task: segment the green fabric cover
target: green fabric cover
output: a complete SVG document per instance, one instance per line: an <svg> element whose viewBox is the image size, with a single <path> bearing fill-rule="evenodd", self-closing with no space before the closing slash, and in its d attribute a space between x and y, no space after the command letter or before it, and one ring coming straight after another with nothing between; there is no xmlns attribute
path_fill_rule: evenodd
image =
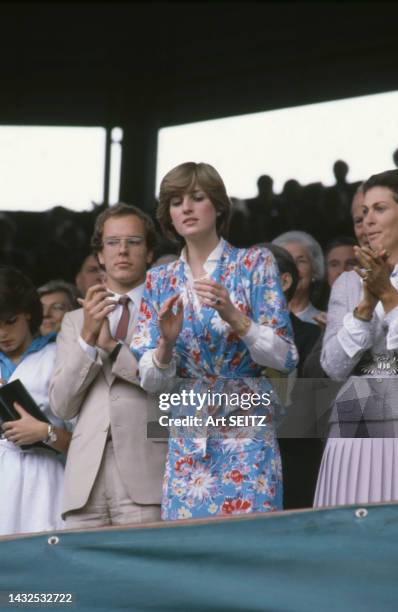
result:
<svg viewBox="0 0 398 612"><path fill-rule="evenodd" d="M0 610L15 609L4 604L4 591L43 592L72 592L76 606L60 605L56 608L25 606L25 609L91 610L109 612L113 610L191 612L206 610L216 611L325 612L347 611L354 612L398 611L398 505L367 506L368 516L361 518L355 515L357 507L346 507L338 509L283 513L209 522L205 524L174 524L161 527L138 529L113 529L68 533L58 532L59 544L48 544L49 534L0 541L0 589L3 593Z"/></svg>

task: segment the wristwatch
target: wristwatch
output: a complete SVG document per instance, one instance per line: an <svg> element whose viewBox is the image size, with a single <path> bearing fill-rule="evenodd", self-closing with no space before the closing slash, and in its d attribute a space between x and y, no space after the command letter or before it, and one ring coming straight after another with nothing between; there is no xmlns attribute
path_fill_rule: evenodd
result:
<svg viewBox="0 0 398 612"><path fill-rule="evenodd" d="M44 441L44 443L48 444L52 444L58 441L58 436L53 425L49 424L48 427L48 433L46 438Z"/></svg>

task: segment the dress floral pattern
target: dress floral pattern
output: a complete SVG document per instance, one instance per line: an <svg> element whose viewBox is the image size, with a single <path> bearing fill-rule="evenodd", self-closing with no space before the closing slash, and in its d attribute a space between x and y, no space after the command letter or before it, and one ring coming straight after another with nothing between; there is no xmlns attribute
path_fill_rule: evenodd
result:
<svg viewBox="0 0 398 612"><path fill-rule="evenodd" d="M197 436L170 435L163 490L162 518L170 520L268 511L282 509L282 486L280 456L273 426L273 404L250 413L266 415L267 427L258 428L249 437L247 428L225 427L216 432L207 430L204 448ZM239 389L254 389L261 393L272 392L272 387L263 374L264 367L254 362L244 342L220 317L215 309L202 305L199 311L192 296L185 272L185 264L181 259L148 271L139 319L135 331L132 349L138 360L147 350L156 348L159 338L157 313L166 300L177 293L182 294L184 303L184 319L183 328L177 339L175 350L180 388L182 380L187 379L187 388L220 389L225 382L235 381ZM266 248L237 249L224 241L221 256L211 277L225 286L234 305L258 324L270 326L288 345L284 367L289 371L296 366L297 352L293 341L289 318L273 255ZM177 407L172 410L181 417L181 410Z"/></svg>

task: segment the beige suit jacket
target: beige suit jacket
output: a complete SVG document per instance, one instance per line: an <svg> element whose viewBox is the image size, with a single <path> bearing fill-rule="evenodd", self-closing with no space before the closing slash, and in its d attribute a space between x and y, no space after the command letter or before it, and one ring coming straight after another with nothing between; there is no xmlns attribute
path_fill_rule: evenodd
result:
<svg viewBox="0 0 398 612"><path fill-rule="evenodd" d="M87 355L78 342L83 322L83 310L79 309L65 315L57 340L57 357L53 376L50 385L50 402L54 413L64 420L78 417L67 456L64 489L63 513L80 509L86 504L100 466L109 430L111 428L115 456L124 485L133 502L143 504L159 504L165 463L167 443L147 439L147 422L155 419L156 405L138 385L137 374L137 362L128 347L130 339L126 338L127 345L122 347L113 365L104 351L99 350L95 362Z"/></svg>

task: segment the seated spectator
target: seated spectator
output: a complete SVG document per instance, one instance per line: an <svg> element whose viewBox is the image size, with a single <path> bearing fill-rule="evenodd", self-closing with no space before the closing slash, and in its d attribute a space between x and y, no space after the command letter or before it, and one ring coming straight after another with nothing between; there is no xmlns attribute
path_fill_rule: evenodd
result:
<svg viewBox="0 0 398 612"><path fill-rule="evenodd" d="M315 325L318 324L314 317L323 315L322 311L315 307L311 301L312 296L316 287L316 283L320 284L323 280L324 276L324 260L322 250L318 242L308 233L301 231L290 231L280 235L272 241L272 243L285 248L293 256L299 272L299 281L297 288L293 297L289 304L289 309L300 319Z"/></svg>
<svg viewBox="0 0 398 612"><path fill-rule="evenodd" d="M80 296L75 286L62 280L53 280L39 287L38 292L43 310L43 319L40 328L40 332L43 336L52 333L57 333L60 329L63 317L65 313L80 307L76 299Z"/></svg>
<svg viewBox="0 0 398 612"><path fill-rule="evenodd" d="M343 271L352 271L357 263L355 258L354 247L356 243L355 239L347 236L342 236L334 239L326 246L325 255L327 281L330 288L336 279Z"/></svg>
<svg viewBox="0 0 398 612"><path fill-rule="evenodd" d="M330 295L330 288L341 273L345 271L349 271L353 270L356 263L354 250L354 246L357 244L354 238L346 236L339 236L328 243L325 250L326 276L325 282L322 288L319 296L321 304L327 307ZM316 320L322 326L326 326L326 317L317 317Z"/></svg>
<svg viewBox="0 0 398 612"><path fill-rule="evenodd" d="M301 394L300 384L296 383L290 395L289 404L278 432L278 438L282 461L282 468L284 488L284 509L290 509L311 506L315 489L317 476L322 454L322 442L316 437L311 424L315 422L315 416L311 402L307 402L306 397ZM265 243L263 246L267 247L274 256L279 270L282 288L288 303L292 299L299 281L299 273L293 258L287 250L274 244ZM293 329L294 339L299 355L297 375L300 379L303 375L302 367L305 359L311 350L321 333L321 327L302 321L290 311L290 317Z"/></svg>
<svg viewBox="0 0 398 612"><path fill-rule="evenodd" d="M95 255L91 253L85 257L75 277L75 284L81 295L84 298L89 288L94 285L104 282L105 276Z"/></svg>
<svg viewBox="0 0 398 612"><path fill-rule="evenodd" d="M256 197L247 199L246 204L250 222L250 233L252 241L258 241L265 238L269 240L271 237L271 227L274 232L280 231L279 211L277 203L276 197L273 191L273 179L267 175L262 175L257 179L258 194Z"/></svg>
<svg viewBox="0 0 398 612"><path fill-rule="evenodd" d="M290 303L295 293L299 280L299 274L298 269L292 256L287 249L271 243L264 243L258 246L263 246L269 249L274 256L279 270L282 289L288 303ZM310 352L320 333L319 327L307 322L300 320L290 309L289 314L293 329L294 339L299 355L299 362L297 368L297 373L298 377L302 377L302 366L307 356Z"/></svg>
<svg viewBox="0 0 398 612"><path fill-rule="evenodd" d="M308 221L306 211L303 188L301 184L296 179L290 179L285 182L281 193L278 197L279 208L281 212L282 222L277 228L272 223L273 235L277 235L287 227L293 227L299 229L303 227L308 227L307 223Z"/></svg>
<svg viewBox="0 0 398 612"><path fill-rule="evenodd" d="M36 255L27 249L21 249L16 246L17 227L16 223L9 214L0 211L0 264L14 266L27 275L30 276L36 264Z"/></svg>
<svg viewBox="0 0 398 612"><path fill-rule="evenodd" d="M42 214L42 231L43 239L39 243L37 253L37 257L38 265L42 275L38 284L43 284L43 279L54 278L60 278L72 281L71 273L74 263L75 255L85 249L88 241L87 235L80 222L78 214L62 206L57 206Z"/></svg>
<svg viewBox="0 0 398 612"><path fill-rule="evenodd" d="M245 200L234 197L230 197L231 203L231 216L228 234L229 239L232 244L237 247L246 247L252 245L251 221L249 208L247 203Z"/></svg>

